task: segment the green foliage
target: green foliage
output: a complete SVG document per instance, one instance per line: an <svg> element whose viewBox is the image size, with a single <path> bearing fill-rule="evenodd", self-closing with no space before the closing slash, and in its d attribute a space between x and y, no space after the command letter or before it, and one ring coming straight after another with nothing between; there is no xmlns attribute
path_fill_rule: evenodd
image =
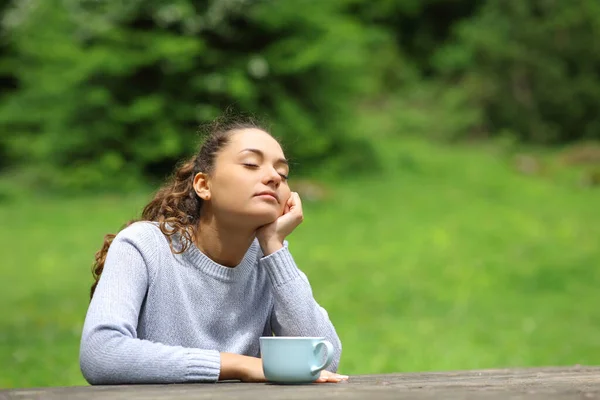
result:
<svg viewBox="0 0 600 400"><path fill-rule="evenodd" d="M197 125L212 119L230 106L268 121L271 131L282 139L297 173L308 174L325 169L335 176L347 170L362 171L379 165L365 139L374 130L358 128L357 112L370 109L394 114L386 133L411 133L437 138L461 138L473 136L497 136L539 143L554 143L600 138L600 117L595 109L600 102L599 63L600 4L595 0L578 0L574 3L551 0L491 0L484 2L472 0L347 0L331 1L177 0L166 3L155 0L107 1L67 0L1 2L3 35L0 47L0 171L29 186L69 188L132 187L149 178L160 179L170 172L176 161L193 153L198 144Z"/></svg>
<svg viewBox="0 0 600 400"><path fill-rule="evenodd" d="M450 39L453 27L461 21L471 17L481 2L476 0L382 0L378 1L360 0L348 0L347 10L357 16L368 27L376 27L387 30L394 37L397 51L403 56L393 64L400 76L414 79L413 73L423 76L432 76L435 71L431 56Z"/></svg>
<svg viewBox="0 0 600 400"><path fill-rule="evenodd" d="M371 32L338 10L342 2L305 2L299 14L295 1L259 2L227 0L197 2L182 0L165 3L149 1L99 2L49 0L17 3L4 16L4 26L15 54L0 61L0 69L13 72L17 88L2 96L0 107L0 126L3 136L0 148L11 155L12 164L29 165L39 182L45 185L71 188L133 183L143 176L163 177L177 160L192 153L197 145L197 125L215 117L230 105L270 121L272 133L283 139L291 159L300 165L317 166L333 151L342 156L351 154L355 169L364 169L375 161L355 155L352 150L359 139L353 129L351 116L353 100L367 89L375 76L366 75L369 43L385 40L375 29Z"/></svg>
<svg viewBox="0 0 600 400"><path fill-rule="evenodd" d="M524 140L540 143L552 143L588 139L600 139L600 115L596 112L600 99L600 82L597 77L600 66L600 44L596 39L600 34L600 3L595 0L579 0L571 2L544 0L527 1L511 0L487 0L475 15L455 26L456 41L435 54L434 63L443 76L464 89L469 99L468 105L481 109L484 116L481 127L494 134L505 130Z"/></svg>
<svg viewBox="0 0 600 400"><path fill-rule="evenodd" d="M375 2L363 0L349 0L348 10L356 15L365 26L374 26L387 31L396 39L396 58L388 53L386 73L388 111L397 115L396 131L421 134L437 138L462 138L476 136L502 136L535 143L556 143L600 138L600 118L595 110L600 102L600 84L596 76L600 65L600 46L596 38L600 32L600 4L595 0L578 0L574 2L547 0L490 0L485 2L469 0L426 0L416 1L386 0Z"/></svg>
<svg viewBox="0 0 600 400"><path fill-rule="evenodd" d="M514 171L511 164L493 148L434 145L420 139L381 140L377 148L386 168L375 176L356 178L353 174L332 184L321 183L328 190L322 202L305 202L305 221L288 239L297 264L308 275L317 301L327 309L344 344L340 372L351 374L585 364L596 364L600 354L599 268L600 252L596 238L600 237L599 190L581 188L567 181L522 176ZM125 221L135 217L150 198L148 192L117 196L90 196L55 198L27 198L0 205L0 220L11 222L0 227L0 241L5 248L0 278L0 367L0 388L85 384L78 366L79 339L88 302L91 263L105 233L116 231Z"/></svg>

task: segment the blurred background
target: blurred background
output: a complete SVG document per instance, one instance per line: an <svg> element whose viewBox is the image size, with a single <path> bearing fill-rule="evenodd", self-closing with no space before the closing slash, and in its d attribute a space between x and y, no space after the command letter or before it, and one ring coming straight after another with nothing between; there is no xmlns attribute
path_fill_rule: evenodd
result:
<svg viewBox="0 0 600 400"><path fill-rule="evenodd" d="M199 144L198 127L231 107L266 119L273 134L281 138L292 164L291 184L304 198L306 221L288 238L297 262L310 278L317 301L328 310L344 345L340 372L349 374L586 364L600 364L600 110L600 3L596 0L170 0L0 0L0 387L85 385L78 366L79 337L88 303L92 260L106 233L116 232L144 206L178 160L193 154Z"/></svg>

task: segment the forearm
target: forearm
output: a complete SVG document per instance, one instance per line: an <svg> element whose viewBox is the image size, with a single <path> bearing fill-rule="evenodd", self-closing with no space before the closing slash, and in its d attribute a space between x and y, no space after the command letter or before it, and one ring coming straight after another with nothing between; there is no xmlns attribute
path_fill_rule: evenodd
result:
<svg viewBox="0 0 600 400"><path fill-rule="evenodd" d="M81 343L80 362L82 372L88 383L96 385L119 384L154 383L217 382L220 368L220 354L216 351L165 345L160 343L134 338L114 329L96 328L85 333Z"/></svg>
<svg viewBox="0 0 600 400"><path fill-rule="evenodd" d="M290 282L276 292L272 318L272 327L275 335L282 336L323 337L333 344L334 352L333 360L328 370L336 372L341 357L342 345L336 331L325 310L317 304L303 282L295 281L297 282Z"/></svg>
<svg viewBox="0 0 600 400"><path fill-rule="evenodd" d="M80 353L80 364L82 372L87 381L92 384L174 383L187 382L216 382L219 376L220 358L218 351L169 345L149 340L140 339L137 330L141 307L148 290L150 278L149 270L160 264L160 256L152 232L147 224L134 224L119 234L112 243L108 253L101 279L88 308L82 334Z"/></svg>
<svg viewBox="0 0 600 400"><path fill-rule="evenodd" d="M334 359L329 370L336 371L341 355L341 343L333 325L326 311L314 299L310 285L307 278L296 266L288 249L282 249L261 260L263 267L267 269L270 278L273 285L274 305L271 320L272 329L275 334L281 336L305 336L324 337L331 342L335 350Z"/></svg>

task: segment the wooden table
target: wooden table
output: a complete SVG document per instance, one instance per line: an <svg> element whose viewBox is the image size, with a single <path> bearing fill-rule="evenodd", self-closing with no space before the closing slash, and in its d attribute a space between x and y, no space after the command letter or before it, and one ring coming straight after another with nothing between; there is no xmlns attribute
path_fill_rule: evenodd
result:
<svg viewBox="0 0 600 400"><path fill-rule="evenodd" d="M292 386L230 382L211 384L196 384L62 387L8 390L0 391L0 399L53 399L85 400L108 399L114 400L125 399L135 400L150 399L164 400L169 399L183 400L219 399L363 399L371 400L388 399L548 399L587 399L600 398L600 367L584 367L576 366L564 368L506 369L427 373L413 373L351 376L347 383L333 384L315 384Z"/></svg>

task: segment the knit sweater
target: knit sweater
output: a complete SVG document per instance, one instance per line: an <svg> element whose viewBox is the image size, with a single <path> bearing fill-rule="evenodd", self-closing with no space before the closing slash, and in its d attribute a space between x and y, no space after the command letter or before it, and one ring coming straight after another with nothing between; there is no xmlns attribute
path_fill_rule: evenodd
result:
<svg viewBox="0 0 600 400"><path fill-rule="evenodd" d="M82 333L80 352L80 366L85 379L91 384L172 383L187 382L216 382L220 373L220 351L260 357L259 336L301 336L324 337L332 343L335 350L334 360L327 370L336 371L341 356L341 344L327 313L314 299L307 277L296 265L285 243L284 248L264 257L257 240L252 243L240 264L233 268L220 265L209 258L193 244L182 254L173 254L166 238L155 223L137 222L121 231L110 245L102 275L88 309Z"/></svg>

